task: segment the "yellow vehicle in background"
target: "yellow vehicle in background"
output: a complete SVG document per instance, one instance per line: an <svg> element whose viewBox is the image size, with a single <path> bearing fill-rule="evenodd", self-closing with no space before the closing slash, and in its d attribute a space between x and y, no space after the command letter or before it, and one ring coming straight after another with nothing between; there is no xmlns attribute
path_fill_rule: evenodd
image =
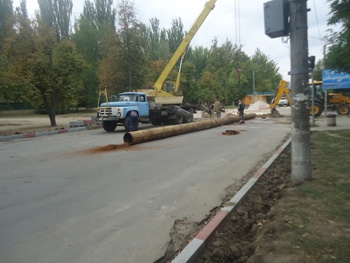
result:
<svg viewBox="0 0 350 263"><path fill-rule="evenodd" d="M321 115L324 110L325 101L324 96L324 92L322 88L322 81L314 81L313 86L310 82L310 91L309 98L310 96L309 107L309 112L312 116L312 105L313 107L314 116L317 117ZM350 98L341 93L331 92L327 94L327 109L332 110L336 110L339 115L348 115L350 112ZM279 116L279 112L276 110L276 106L279 105L281 99L284 95L290 104L288 105L292 105L291 92L288 88L288 84L285 80L281 80L277 89L273 100L270 105L271 113L272 116L277 117ZM314 88L314 100L312 103L311 93L312 95L312 88Z"/></svg>
<svg viewBox="0 0 350 263"><path fill-rule="evenodd" d="M328 96L328 108L336 110L339 115L349 115L350 111L350 98L346 96L341 93L329 93Z"/></svg>
<svg viewBox="0 0 350 263"><path fill-rule="evenodd" d="M282 97L285 96L288 101L289 105L292 105L291 95L291 91L288 87L288 82L284 80L281 80L278 87L277 88L274 98L270 104L271 114L271 116L275 117L279 117L279 113L276 108L279 104ZM317 117L321 115L324 109L324 100L322 97L322 85L321 88L321 93L317 92L316 91L317 90L319 90L319 84L322 84L322 82L314 82L315 86L315 91L315 95L313 103L312 104L311 97L310 95L309 107L309 114L312 115L312 105L313 107L314 116ZM311 94L311 88L310 90L310 94Z"/></svg>
<svg viewBox="0 0 350 263"><path fill-rule="evenodd" d="M350 111L350 98L342 93L340 92L328 92L327 95L327 99L325 102L325 93L323 89L322 88L322 81L314 81L315 90L315 96L318 100L322 101L323 105L324 105L326 101L327 106L327 110L335 110L340 115L349 115ZM312 87L312 84L310 84L310 91Z"/></svg>

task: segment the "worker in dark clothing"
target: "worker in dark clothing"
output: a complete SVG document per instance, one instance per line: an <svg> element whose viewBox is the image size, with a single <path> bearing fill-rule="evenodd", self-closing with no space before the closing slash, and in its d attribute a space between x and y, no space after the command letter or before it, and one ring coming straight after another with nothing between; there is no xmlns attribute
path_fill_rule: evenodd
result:
<svg viewBox="0 0 350 263"><path fill-rule="evenodd" d="M138 113L134 110L130 112L130 131L136 131L138 130L139 118Z"/></svg>
<svg viewBox="0 0 350 263"><path fill-rule="evenodd" d="M243 124L245 123L244 118L244 110L245 106L243 102L240 100L238 100L238 113L240 118L240 122L238 123Z"/></svg>

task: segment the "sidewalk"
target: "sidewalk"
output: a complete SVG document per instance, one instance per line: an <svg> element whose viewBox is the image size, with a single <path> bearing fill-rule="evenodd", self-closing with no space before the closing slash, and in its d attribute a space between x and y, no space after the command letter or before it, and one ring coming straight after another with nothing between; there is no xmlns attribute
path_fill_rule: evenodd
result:
<svg viewBox="0 0 350 263"><path fill-rule="evenodd" d="M310 130L313 131L317 131L336 130L349 129L350 131L350 115L336 115L335 120L335 122L336 126L329 126L327 123L327 117L323 115L315 119L315 124L313 128L312 124ZM311 118L310 121L311 123Z"/></svg>

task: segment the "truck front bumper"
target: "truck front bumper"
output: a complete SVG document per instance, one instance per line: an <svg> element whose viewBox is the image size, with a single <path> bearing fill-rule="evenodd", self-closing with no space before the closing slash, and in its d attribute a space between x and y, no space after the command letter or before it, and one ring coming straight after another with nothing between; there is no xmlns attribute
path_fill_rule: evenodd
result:
<svg viewBox="0 0 350 263"><path fill-rule="evenodd" d="M111 116L113 117L108 117L98 116L96 119L96 121L100 122L105 121L114 121L119 122L120 120L120 118L119 117Z"/></svg>

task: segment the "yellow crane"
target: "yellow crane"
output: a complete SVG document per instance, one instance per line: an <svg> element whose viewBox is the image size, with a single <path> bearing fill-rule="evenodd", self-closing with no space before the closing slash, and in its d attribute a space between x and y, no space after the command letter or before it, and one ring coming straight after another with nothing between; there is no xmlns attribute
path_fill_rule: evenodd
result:
<svg viewBox="0 0 350 263"><path fill-rule="evenodd" d="M209 14L214 8L217 0L209 0L205 5L203 10L190 29L177 49L160 75L153 86L153 90L143 90L151 97L155 97L155 103L165 105L173 104L178 105L182 104L183 96L178 94L180 85L181 70L183 59L185 55L186 49ZM180 58L181 58L177 79L175 83L171 81L166 81L169 75Z"/></svg>
<svg viewBox="0 0 350 263"><path fill-rule="evenodd" d="M216 0L210 0L205 5L203 10L192 26L175 52L154 84L153 89L139 90L136 92L125 92L115 96L116 100L99 105L97 115L99 121L102 121L102 125L105 130L109 132L114 131L118 123L123 123L126 130L129 130L129 114L132 108L138 112L139 120L144 123L150 122L154 125L167 124L174 124L189 123L193 121L193 115L197 108L203 110L210 111L202 105L198 105L182 104L183 100L183 96L179 92L182 64L185 54L187 48L206 18L215 6ZM168 81L167 78L180 58L181 58L179 69L177 76L176 82ZM136 100L128 102L120 99L126 97L136 99ZM100 92L99 96L104 95L106 96L107 92ZM143 102L140 98L144 98Z"/></svg>

